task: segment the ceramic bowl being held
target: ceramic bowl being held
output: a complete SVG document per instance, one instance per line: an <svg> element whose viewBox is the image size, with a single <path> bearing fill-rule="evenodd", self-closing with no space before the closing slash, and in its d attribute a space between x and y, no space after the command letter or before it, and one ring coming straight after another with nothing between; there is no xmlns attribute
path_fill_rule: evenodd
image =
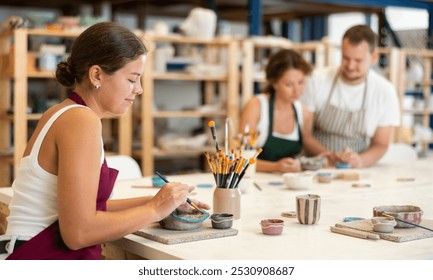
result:
<svg viewBox="0 0 433 280"><path fill-rule="evenodd" d="M209 213L204 214L194 209L191 211L183 211L178 208L165 218L159 222L160 226L165 229L172 230L183 231L196 229L201 227L203 221L209 217Z"/></svg>
<svg viewBox="0 0 433 280"><path fill-rule="evenodd" d="M395 219L387 217L373 217L371 220L372 226L374 231L378 232L389 233L393 232L395 227L397 223L396 223Z"/></svg>
<svg viewBox="0 0 433 280"><path fill-rule="evenodd" d="M396 205L392 205L388 206L381 206L373 208L373 217L381 217L385 214L390 215L396 218L410 222L416 224L420 224L422 220L423 211L419 207L411 205L404 205L400 206ZM397 220L395 227L400 228L409 228L414 226Z"/></svg>
<svg viewBox="0 0 433 280"><path fill-rule="evenodd" d="M262 220L261 223L262 233L266 235L278 235L282 233L284 226L284 221L280 219L264 219L266 220Z"/></svg>
<svg viewBox="0 0 433 280"><path fill-rule="evenodd" d="M313 181L313 175L308 173L285 173L282 175L284 180L285 186L287 189L298 190L303 190L308 189L311 185Z"/></svg>
<svg viewBox="0 0 433 280"><path fill-rule="evenodd" d="M216 229L227 229L232 227L233 223L233 215L228 213L218 213L216 214L212 214L210 218L211 219L212 227Z"/></svg>
<svg viewBox="0 0 433 280"><path fill-rule="evenodd" d="M314 171L323 168L327 162L327 158L322 156L312 157L304 157L304 156L299 158L302 170L309 170Z"/></svg>

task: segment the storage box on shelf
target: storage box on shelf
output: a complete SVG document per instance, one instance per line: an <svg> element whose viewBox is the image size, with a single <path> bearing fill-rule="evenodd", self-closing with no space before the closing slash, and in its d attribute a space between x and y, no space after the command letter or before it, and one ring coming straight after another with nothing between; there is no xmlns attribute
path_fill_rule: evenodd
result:
<svg viewBox="0 0 433 280"><path fill-rule="evenodd" d="M37 68L36 61L37 54L29 46L33 39L39 41L48 40L63 40L67 39L71 41L80 34L76 32L62 31L55 31L43 29L16 29L0 32L0 148L0 186L10 186L15 174L28 140L29 121L39 121L41 113L30 112L28 108L31 101L29 97L29 83L36 80L53 81L54 75L54 70L41 70L41 60ZM110 117L103 120L104 134L109 141L116 145L118 153L130 155L131 151L131 112L119 117ZM113 135L107 135L108 129L112 129L113 126L118 129L115 139L111 139ZM60 90L56 90L58 99L66 95ZM43 95L42 91L36 93Z"/></svg>
<svg viewBox="0 0 433 280"><path fill-rule="evenodd" d="M325 45L319 41L315 41L300 43L294 43L287 39L281 37L265 36L258 36L248 38L242 41L242 105L245 105L248 100L254 96L254 83L262 84L266 82L266 79L264 71L269 55L276 50L285 48L288 49L294 49L301 53L306 60L314 64L315 67L324 67L326 63Z"/></svg>
<svg viewBox="0 0 433 280"><path fill-rule="evenodd" d="M141 138L140 150L134 156L141 157L142 169L144 175L154 174L155 159L172 158L202 157L204 151L214 150L215 146L209 141L204 145L197 144L201 139L185 138L187 145L176 147L176 143L171 142L174 146L170 148L170 142L166 141L164 146L156 142L156 138L160 139L163 135L155 135L155 121L175 119L182 122L191 119L199 120L203 132L208 133L209 129L207 125L208 121L213 120L222 121L230 117L234 126L238 124L239 107L238 73L237 64L238 47L236 41L228 39L218 38L207 40L181 37L177 36L149 36L144 37L153 48L147 57L146 67L143 79L144 93L141 97L141 110L139 118L141 122L141 131L137 138ZM176 90L167 90L160 94L167 94L172 104L186 98L182 94L183 85L197 82L202 99L201 105L185 109L180 108L172 109L167 108L157 109L155 91L156 86L163 83L176 83Z"/></svg>
<svg viewBox="0 0 433 280"><path fill-rule="evenodd" d="M406 142L417 146L420 151L426 151L433 142L432 120L433 116L432 77L433 50L425 49L408 49L402 48L400 51L400 64L399 73L400 81L398 87L398 92L400 97L402 112L402 120L399 138L400 142Z"/></svg>

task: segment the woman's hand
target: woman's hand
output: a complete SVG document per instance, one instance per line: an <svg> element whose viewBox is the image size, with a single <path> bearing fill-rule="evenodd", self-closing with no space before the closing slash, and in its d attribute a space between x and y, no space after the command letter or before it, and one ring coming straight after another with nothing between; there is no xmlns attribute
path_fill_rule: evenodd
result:
<svg viewBox="0 0 433 280"><path fill-rule="evenodd" d="M192 191L194 187L184 184L176 182L171 182L165 184L160 190L149 202L149 206L153 208L156 215L158 221L164 218L172 212L183 203L186 203L187 198L187 194Z"/></svg>
<svg viewBox="0 0 433 280"><path fill-rule="evenodd" d="M181 212L188 213L192 213L198 211L192 207L192 206L187 203L183 203L185 204L180 205L177 209L181 211ZM191 200L198 208L208 210L210 209L210 206L207 204L194 199Z"/></svg>
<svg viewBox="0 0 433 280"><path fill-rule="evenodd" d="M297 172L301 171L301 166L299 160L288 157L286 158L280 159L279 161L275 162L275 171L278 172L282 173L293 172Z"/></svg>

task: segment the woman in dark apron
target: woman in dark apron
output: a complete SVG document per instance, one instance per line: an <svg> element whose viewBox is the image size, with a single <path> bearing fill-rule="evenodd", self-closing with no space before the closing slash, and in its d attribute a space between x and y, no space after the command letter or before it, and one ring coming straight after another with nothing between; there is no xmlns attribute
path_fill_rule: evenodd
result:
<svg viewBox="0 0 433 280"><path fill-rule="evenodd" d="M147 50L140 39L128 29L114 22L104 22L89 27L75 41L70 56L67 61L59 63L56 73L56 78L69 92L69 98L45 112L28 144L13 184L14 195L10 205L10 212L6 234L0 237L0 256L7 255L9 259L101 259L101 243L117 239L164 218L179 206L186 202L188 192L192 190L190 186L179 183L168 183L154 196L108 201L116 179L118 171L108 167L103 154L101 119L106 113L118 115L125 113L133 103L136 96L142 93L140 79L143 72ZM209 209L206 204L196 202L199 207Z"/></svg>
<svg viewBox="0 0 433 280"><path fill-rule="evenodd" d="M284 49L279 51L271 56L265 70L266 71L267 85L263 93L252 98L245 106L242 112L240 124L240 130L243 131L248 126L250 130L259 131L260 133L256 148L263 148L262 153L258 155L257 167L257 171L266 172L293 172L300 171L300 166L299 161L295 159L303 150L303 140L306 134L311 135L304 130L305 124L311 116L303 107L298 100L303 92L305 76L311 73L312 68L296 51Z"/></svg>

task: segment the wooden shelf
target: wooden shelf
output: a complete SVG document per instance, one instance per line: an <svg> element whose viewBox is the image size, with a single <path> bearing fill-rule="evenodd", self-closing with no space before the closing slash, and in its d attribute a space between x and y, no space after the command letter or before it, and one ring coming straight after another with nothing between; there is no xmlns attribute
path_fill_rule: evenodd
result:
<svg viewBox="0 0 433 280"><path fill-rule="evenodd" d="M200 49L199 55L203 63L222 65L224 74L214 75L205 74L201 75L194 75L185 71L176 72L172 71L161 73L154 72L154 55L157 50L149 53L147 57L145 73L143 77L144 92L141 101L141 121L142 126L141 135L141 154L137 155L135 151L134 155L141 157L142 174L146 175L150 175L154 173L154 162L156 158L163 158L189 156L193 155L198 156L209 150L209 148L197 149L168 150L156 149L154 141L154 120L164 118L168 119L185 118L223 118L230 117L237 128L239 113L239 101L238 67L237 63L238 59L238 41L226 38L218 38L207 40L188 38L177 36L147 36L146 39L150 45L157 47L162 43L175 45L178 44L187 45L192 48L199 47ZM155 84L161 81L175 81L178 85L188 81L195 81L203 83L203 102L201 105L213 105L218 99L222 108L216 112L201 111L198 106L196 110L174 111L154 111L154 92ZM225 54L225 61L218 55L222 49ZM217 97L225 96L220 101ZM181 93L175 93L177 98Z"/></svg>
<svg viewBox="0 0 433 280"><path fill-rule="evenodd" d="M156 73L152 76L156 80L174 80L195 81L217 81L221 82L227 80L227 75L212 75L214 76L203 75L199 76L186 73L168 72L164 73Z"/></svg>
<svg viewBox="0 0 433 280"><path fill-rule="evenodd" d="M0 186L10 186L11 182L13 178L10 178L10 167L11 157L15 176L28 139L28 121L36 121L40 119L42 114L38 113L34 114L28 114L27 109L28 105L29 79L55 79L55 75L54 71L36 71L29 66L30 59L34 54L28 51L29 38L37 36L42 37L75 38L81 33L67 30L58 31L43 29L15 29L6 31L0 33L0 67L2 72L0 75L0 111L2 115L0 119L0 150L7 150L13 145L14 151L11 156L4 157L0 157ZM125 115L119 116L107 116L105 119L118 121L118 133L112 133L113 128L105 122L103 122L104 132L108 131L112 137L117 137L118 153L128 155L131 153L132 131L132 111L130 110ZM15 114L10 115L5 113L11 108ZM13 135L13 143L10 143L11 135Z"/></svg>

